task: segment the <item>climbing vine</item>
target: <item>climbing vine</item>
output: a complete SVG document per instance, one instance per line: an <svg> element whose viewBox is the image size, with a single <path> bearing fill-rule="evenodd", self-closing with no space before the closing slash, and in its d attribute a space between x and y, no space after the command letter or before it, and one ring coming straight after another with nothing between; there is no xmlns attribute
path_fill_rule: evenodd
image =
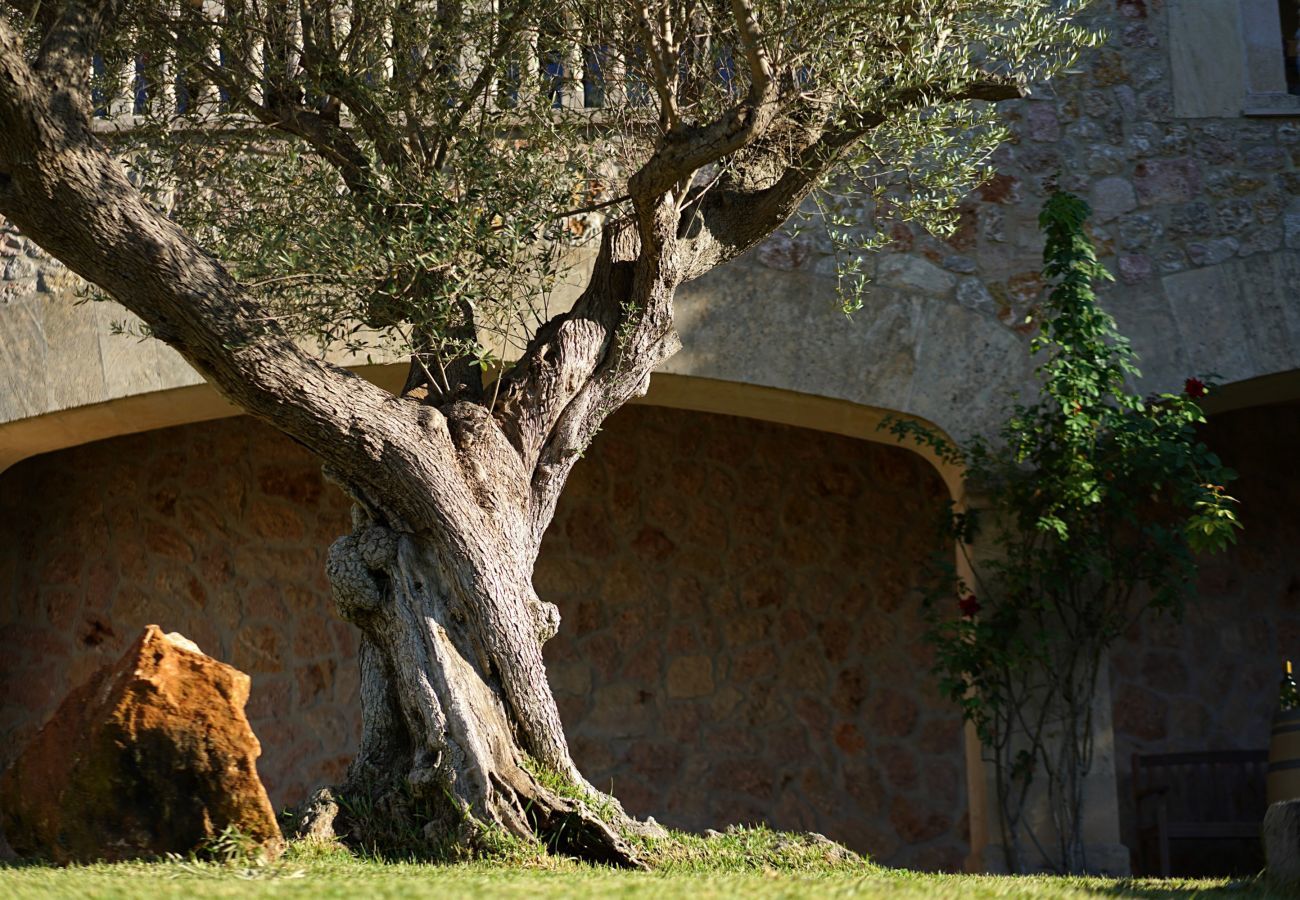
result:
<svg viewBox="0 0 1300 900"><path fill-rule="evenodd" d="M1048 198L1039 220L1045 236L1044 273L1051 287L1030 352L1044 359L1037 368L1039 392L1032 402L1016 403L994 437L953 442L918 423L891 419L886 425L897 438L928 446L944 460L964 468L973 500L965 510L949 507L942 528L959 548L960 568L951 557L937 562L923 605L940 688L974 725L995 778L1007 867L1014 872L1026 871L1028 846L1061 871L1080 872L1089 868L1082 836L1084 782L1094 762L1093 719L1097 684L1110 647L1136 620L1151 614L1179 616L1192 591L1197 555L1221 551L1236 539L1236 502L1223 488L1234 476L1198 438L1196 428L1206 420L1198 402L1212 389L1207 378L1188 378L1181 392L1141 396L1129 386L1139 376L1134 352L1095 297L1094 284L1109 278L1085 229L1089 206L1076 196L1059 192ZM1025 816L1032 790L1046 790L1053 827L1035 829Z"/></svg>

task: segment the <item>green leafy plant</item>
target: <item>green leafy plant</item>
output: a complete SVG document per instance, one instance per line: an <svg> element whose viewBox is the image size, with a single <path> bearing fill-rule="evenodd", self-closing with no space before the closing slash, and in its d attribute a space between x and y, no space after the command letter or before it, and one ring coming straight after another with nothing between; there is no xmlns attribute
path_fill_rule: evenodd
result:
<svg viewBox="0 0 1300 900"><path fill-rule="evenodd" d="M1180 615L1193 584L1196 554L1221 551L1236 539L1236 502L1222 487L1235 476L1197 437L1196 427L1206 420L1197 401L1208 393L1207 379L1187 378L1182 392L1140 396L1128 386L1138 375L1136 357L1109 314L1098 305L1093 285L1109 278L1086 231L1087 203L1068 193L1055 193L1039 216L1045 238L1044 273L1052 287L1030 352L1042 356L1037 399L1015 405L993 439L978 437L955 443L917 423L891 419L886 425L897 438L926 446L946 461L963 466L975 501L965 510L949 507L942 528L960 549L961 571L951 557L939 563L923 605L941 687L975 726L987 761L993 764L1007 867L1024 872L1026 840L1060 870L1077 873L1089 867L1082 838L1084 782L1094 762L1093 719L1098 679L1109 648L1138 618L1150 614ZM1045 786L1055 835L1039 835L1024 815L1033 786Z"/></svg>

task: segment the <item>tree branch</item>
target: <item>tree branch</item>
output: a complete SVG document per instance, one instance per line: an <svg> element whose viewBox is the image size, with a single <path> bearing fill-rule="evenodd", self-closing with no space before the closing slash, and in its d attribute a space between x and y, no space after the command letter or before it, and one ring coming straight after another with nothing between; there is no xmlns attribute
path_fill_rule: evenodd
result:
<svg viewBox="0 0 1300 900"><path fill-rule="evenodd" d="M1023 89L1004 81L979 81L941 92L927 86L898 92L875 110L864 112L846 122L833 125L827 122L804 128L797 141L783 133L770 149L751 145L752 153L769 155L767 162L750 158L736 168L745 170L745 177L701 193L697 201L684 204L680 235L690 242L690 268L684 273L683 282L697 277L745 252L787 221L822 178L848 149L889 119L911 109L971 100L996 101L1021 97Z"/></svg>
<svg viewBox="0 0 1300 900"><path fill-rule="evenodd" d="M332 39L332 32L327 27L332 10L328 7L318 16L312 9L311 4L303 3L301 16L303 36L302 59L303 66L332 97L346 105L351 119L373 142L377 153L386 166L399 170L411 161L411 154L402 141L395 126L379 105L374 102L365 86L357 83L340 65L338 49Z"/></svg>
<svg viewBox="0 0 1300 900"><path fill-rule="evenodd" d="M758 103L766 93L773 79L772 66L766 49L763 45L763 36L753 7L749 0L731 0L731 9L745 57L751 71L750 99L751 103Z"/></svg>
<svg viewBox="0 0 1300 900"><path fill-rule="evenodd" d="M298 347L236 283L230 274L173 223L152 209L131 185L121 167L94 136L83 103L58 102L63 87L49 85L26 65L20 39L0 18L0 213L84 278L100 286L149 325L154 335L175 348L229 399L312 449L362 495L383 500L375 505L409 526L442 527L440 510L463 502L468 489L456 469L446 422L436 411L405 402L352 374L315 359ZM428 494L409 490L413 483L427 488Z"/></svg>
<svg viewBox="0 0 1300 900"><path fill-rule="evenodd" d="M85 85L91 70L91 48L97 45L102 34L116 19L125 4L122 0L99 0L95 2L81 2L77 0L48 0L48 12L38 3L33 10L44 26L41 45L38 49L34 68L52 84Z"/></svg>
<svg viewBox="0 0 1300 900"><path fill-rule="evenodd" d="M444 164L451 146L450 142L473 107L484 98L485 93L496 78L508 50L523 31L529 19L528 14L536 8L530 1L522 0L515 7L505 22L500 25L497 39L490 53L467 92L453 113L444 132L450 138L440 143L433 156L434 168L439 168Z"/></svg>

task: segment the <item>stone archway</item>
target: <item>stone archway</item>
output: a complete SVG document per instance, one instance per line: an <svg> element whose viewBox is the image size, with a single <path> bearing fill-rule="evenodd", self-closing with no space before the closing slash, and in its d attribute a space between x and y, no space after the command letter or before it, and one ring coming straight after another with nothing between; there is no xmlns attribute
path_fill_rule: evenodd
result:
<svg viewBox="0 0 1300 900"><path fill-rule="evenodd" d="M1135 806L1132 793L1131 756L1136 753L1266 749L1284 659L1300 660L1300 468L1296 464L1300 435L1300 371L1227 386L1209 399L1209 423L1202 431L1203 439L1240 477L1228 490L1241 501L1240 515L1245 526L1235 547L1202 563L1198 574L1197 593L1182 622L1154 616L1132 629L1112 655L1112 682L1121 825L1125 842L1136 851ZM1177 842L1173 848L1174 874L1216 874L1257 871L1263 863L1257 842Z"/></svg>
<svg viewBox="0 0 1300 900"><path fill-rule="evenodd" d="M634 809L689 828L763 819L778 827L819 829L891 863L926 868L957 868L966 849L966 806L960 721L930 693L912 589L917 563L929 551L933 509L951 495L941 474L913 452L869 441L883 413L841 402L750 386L660 378L649 401L619 413L579 467L538 565L538 591L558 601L567 623L547 654L578 759L596 781L609 780ZM206 650L253 674L250 716L265 748L261 769L277 805L295 802L316 783L338 776L356 742L355 644L349 629L333 619L321 570L323 550L346 523L346 503L307 454L262 424L239 416L118 437L33 457L0 474L5 540L0 551L0 744L17 747L70 688L149 621L189 634Z"/></svg>

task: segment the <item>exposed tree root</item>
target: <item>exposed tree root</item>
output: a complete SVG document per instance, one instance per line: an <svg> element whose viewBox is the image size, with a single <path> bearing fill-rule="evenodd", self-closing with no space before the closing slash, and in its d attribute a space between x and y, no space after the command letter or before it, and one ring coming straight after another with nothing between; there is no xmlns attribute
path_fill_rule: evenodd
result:
<svg viewBox="0 0 1300 900"><path fill-rule="evenodd" d="M397 780L354 782L335 788L319 788L298 810L291 832L298 839L337 841L356 850L388 857L451 860L494 855L529 844L553 854L616 867L645 870L649 867L625 835L667 835L657 824L633 821L609 798L574 799L550 789L521 767L513 783L497 782L497 791L511 794L513 803L524 809L530 832L526 835L507 834L496 823L484 823L462 813L455 803L423 801Z"/></svg>

